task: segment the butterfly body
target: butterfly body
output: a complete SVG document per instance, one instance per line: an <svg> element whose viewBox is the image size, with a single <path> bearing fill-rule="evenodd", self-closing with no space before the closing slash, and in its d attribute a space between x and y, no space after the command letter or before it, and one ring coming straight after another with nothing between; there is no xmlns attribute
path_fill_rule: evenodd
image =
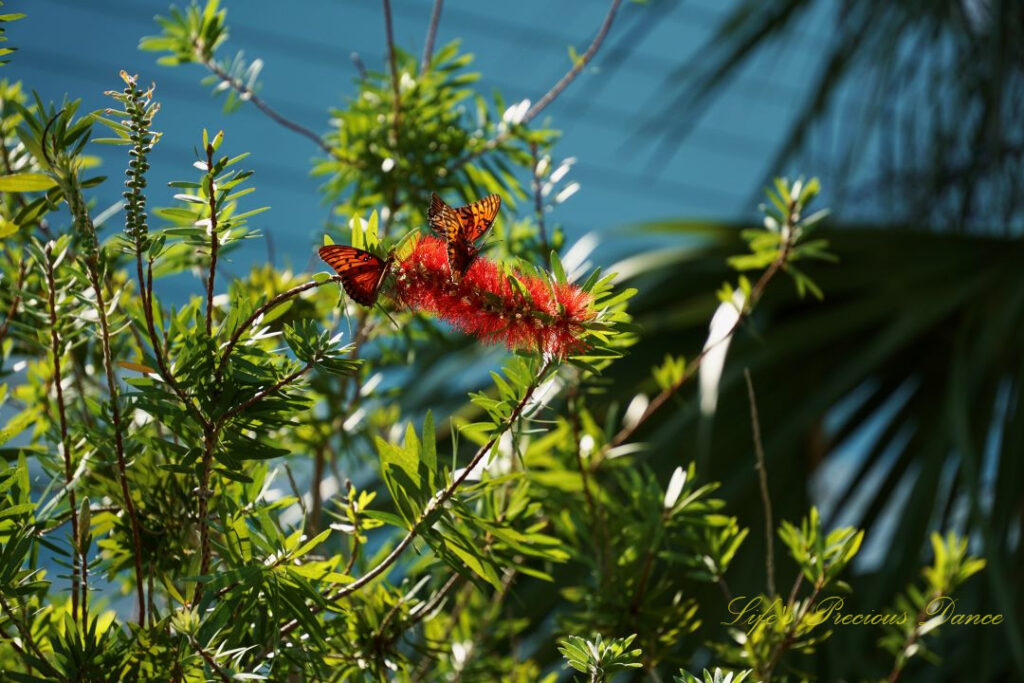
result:
<svg viewBox="0 0 1024 683"><path fill-rule="evenodd" d="M394 255L389 255L386 259L382 259L369 252L348 245L325 245L318 250L320 257L332 267L341 277L341 281L346 293L355 301L365 306L371 307L375 304L381 287L394 262Z"/></svg>
<svg viewBox="0 0 1024 683"><path fill-rule="evenodd" d="M436 193L432 193L428 217L430 226L433 231L446 240L449 266L452 278L457 281L466 273L481 250L474 244L491 227L500 207L500 196L493 194L466 206L452 207L443 201Z"/></svg>

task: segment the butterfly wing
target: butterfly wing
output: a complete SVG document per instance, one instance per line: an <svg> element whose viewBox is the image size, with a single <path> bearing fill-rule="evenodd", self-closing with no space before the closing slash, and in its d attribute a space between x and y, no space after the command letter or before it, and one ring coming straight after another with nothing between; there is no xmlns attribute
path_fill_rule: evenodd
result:
<svg viewBox="0 0 1024 683"><path fill-rule="evenodd" d="M385 261L366 251L345 245L327 245L318 250L320 257L332 267L342 278L342 284L347 294L358 303L369 307L375 304L381 284L392 262L390 258Z"/></svg>
<svg viewBox="0 0 1024 683"><path fill-rule="evenodd" d="M464 207L453 208L440 199L436 193L432 193L428 217L431 229L446 240L449 264L453 277L458 278L465 274L478 252L473 244L491 227L500 207L500 196L493 194Z"/></svg>
<svg viewBox="0 0 1024 683"><path fill-rule="evenodd" d="M469 243L477 241L492 225L499 211L501 202L499 195L492 194L466 206L455 209L462 225L462 234Z"/></svg>
<svg viewBox="0 0 1024 683"><path fill-rule="evenodd" d="M431 230L449 242L457 240L462 230L462 225L458 212L442 200L435 192L431 194L431 204L428 210L428 219Z"/></svg>

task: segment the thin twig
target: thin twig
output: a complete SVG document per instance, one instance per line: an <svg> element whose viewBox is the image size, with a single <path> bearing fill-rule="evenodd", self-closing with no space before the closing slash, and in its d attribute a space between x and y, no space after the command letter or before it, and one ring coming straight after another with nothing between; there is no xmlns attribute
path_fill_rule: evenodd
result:
<svg viewBox="0 0 1024 683"><path fill-rule="evenodd" d="M463 587L462 592L457 598L451 611L447 616L447 622L444 633L437 642L442 643L451 643L451 636L459 621L461 615L471 599L474 588L473 582L466 582ZM412 675L412 683L420 683L425 677L432 661L429 657L424 657ZM460 577L457 573L452 576Z"/></svg>
<svg viewBox="0 0 1024 683"><path fill-rule="evenodd" d="M762 440L755 393L749 368L745 368L744 372L747 388L756 461L756 468L758 472L760 492L764 513L765 536L766 542L766 571L767 589L769 597L774 598L776 593L774 571L773 523L772 507L768 485L766 463Z"/></svg>
<svg viewBox="0 0 1024 683"><path fill-rule="evenodd" d="M406 630L414 626L435 611L447 597L448 593L461 581L464 575L454 572L448 579L439 590L420 606L415 609L415 614L403 625Z"/></svg>
<svg viewBox="0 0 1024 683"><path fill-rule="evenodd" d="M324 152L330 156L337 158L337 155L318 134L306 127L285 117L272 108L256 94L253 90L237 79L233 78L211 59L207 60L203 59L201 63L212 73L226 83L240 95L241 99L250 101L261 111L278 124L312 141Z"/></svg>
<svg viewBox="0 0 1024 683"><path fill-rule="evenodd" d="M384 15L387 51L395 105L393 128L397 138L398 120L401 106L400 91L400 83L398 74L396 49L395 45L393 29L393 23L390 0L382 0L383 11Z"/></svg>
<svg viewBox="0 0 1024 683"><path fill-rule="evenodd" d="M153 312L152 264L150 260L145 276L143 271L142 258L142 246L140 242L136 247L136 265L147 333L161 379L168 385L186 408L201 425L206 423L205 418L174 377L169 368L161 339L157 332Z"/></svg>
<svg viewBox="0 0 1024 683"><path fill-rule="evenodd" d="M909 658L903 655L913 647L922 636L922 627L928 614L928 609L935 599L941 596L941 593L932 593L915 618L915 626L908 635L900 652L897 656L892 669L887 679L889 683L897 683Z"/></svg>
<svg viewBox="0 0 1024 683"><path fill-rule="evenodd" d="M660 542L660 534L659 537L659 542L650 544L647 550L634 596L630 603L629 612L632 614L636 612L646 592L651 572ZM670 508L665 508L661 514L661 522L659 528L664 527L669 518Z"/></svg>
<svg viewBox="0 0 1024 683"><path fill-rule="evenodd" d="M528 124L559 96L583 70L595 56L608 33L622 0L612 0L610 7L596 35L584 54L580 56L566 74L526 112L519 124L521 126ZM458 159L447 169L450 174L469 161L482 155L496 148L512 136L514 130L511 126L477 148Z"/></svg>
<svg viewBox="0 0 1024 683"><path fill-rule="evenodd" d="M146 603L144 592L145 588L142 566L142 552L140 528L134 503L131 497L127 474L127 466L123 438L123 428L120 411L117 382L114 372L113 361L110 343L110 334L104 297L98 274L98 265L92 259L87 265L88 275L95 293L97 310L101 328L101 344L110 400L110 408L115 440L115 449L120 485L124 502L124 510L128 517L132 535L139 617L139 624L144 626Z"/></svg>
<svg viewBox="0 0 1024 683"><path fill-rule="evenodd" d="M223 348L220 359L215 370L215 384L219 384L230 354L246 331L252 326L255 321L263 316L272 309L305 291L331 283L341 281L341 276L335 275L323 281L312 280L292 288L277 295L258 308L244 321L239 325Z"/></svg>
<svg viewBox="0 0 1024 683"><path fill-rule="evenodd" d="M61 446L64 463L65 483L69 502L73 549L72 556L72 618L77 622L79 618L80 591L88 589L82 586L80 563L87 563L87 559L82 551L79 533L78 513L75 492L72 485L73 475L72 460L62 383L61 348L55 294L56 289L52 256L53 242L46 244L44 251L44 266L47 285L47 297L50 320L51 354L54 369L53 378L56 390L56 399L61 439ZM83 618L88 615L82 613Z"/></svg>
<svg viewBox="0 0 1024 683"><path fill-rule="evenodd" d="M60 680L67 680L49 663L50 659L41 650L35 641L31 634L31 629L20 621L11 606L6 599L0 596L0 609L15 626L19 633L25 646L34 653L35 658L39 661L35 663L41 667L46 666L45 672L49 675L56 677Z"/></svg>
<svg viewBox="0 0 1024 683"><path fill-rule="evenodd" d="M772 654L765 671L758 671L759 679L767 683L771 680L772 673L783 655L791 646L795 640L797 631L808 611L813 605L824 585L820 582L815 584L814 588L811 594L803 604L787 630L783 641L773 649Z"/></svg>
<svg viewBox="0 0 1024 683"><path fill-rule="evenodd" d="M209 488L212 471L213 452L215 448L217 435L215 425L205 425L204 431L201 480L198 489L198 518L200 526L200 575L206 575L209 570L211 559L210 537L209 533L208 504L212 492ZM191 603L192 607L198 605L202 595L204 585L202 580L197 580Z"/></svg>
<svg viewBox="0 0 1024 683"><path fill-rule="evenodd" d="M696 374L702 361L711 351L732 338L736 332L746 321L755 306L761 298L768 284L779 271L785 268L795 238L790 230L779 251L777 257L763 273L751 290L750 294L739 313L736 321L726 334L714 343L706 347L690 362L681 378L655 396L638 419L629 425L622 428L607 445L606 449L617 447L630 439L643 424L680 390L682 386Z"/></svg>
<svg viewBox="0 0 1024 683"><path fill-rule="evenodd" d="M433 54L434 44L439 25L441 15L443 6L443 0L435 0L430 17L430 22L427 31L421 63L421 73L425 73L429 69Z"/></svg>
<svg viewBox="0 0 1024 683"><path fill-rule="evenodd" d="M291 373L272 385L261 390L245 401L224 413L221 417L217 419L215 426L219 429L226 422L249 408L269 395L276 392L288 384L308 373L313 367L311 363L307 363L304 367Z"/></svg>
<svg viewBox="0 0 1024 683"><path fill-rule="evenodd" d="M203 659L224 683L230 683L231 678L223 668L218 665L216 661L198 642L194 636L189 635L189 641L192 646Z"/></svg>
<svg viewBox="0 0 1024 683"><path fill-rule="evenodd" d="M394 101L390 144L391 152L395 158L401 158L400 145L401 93L401 85L398 72L396 49L394 38L393 23L390 0L382 0L385 23L387 51L390 69ZM398 210L398 184L392 184L387 204L388 211L381 226L381 235L386 236Z"/></svg>
<svg viewBox="0 0 1024 683"><path fill-rule="evenodd" d="M478 644L486 635L496 620L502 604L505 600L514 581L518 574L515 569L509 567L504 574L500 589L494 593L485 615L481 622L476 625L473 630L473 637L466 649L465 656L453 679L454 683L460 683L468 663L479 649Z"/></svg>
<svg viewBox="0 0 1024 683"><path fill-rule="evenodd" d="M474 469L491 450L498 439L518 421L540 383L554 363L550 359L545 361L533 382L505 420L501 428L484 444L480 447L459 475L453 479L451 483L430 500L407 533L387 556L361 577L353 582L345 585L326 596L325 603L332 602L358 591L388 570L412 543L435 510L444 506L455 494ZM279 631L282 636L292 631L299 623L293 619ZM323 608L314 605L310 610L317 611Z"/></svg>

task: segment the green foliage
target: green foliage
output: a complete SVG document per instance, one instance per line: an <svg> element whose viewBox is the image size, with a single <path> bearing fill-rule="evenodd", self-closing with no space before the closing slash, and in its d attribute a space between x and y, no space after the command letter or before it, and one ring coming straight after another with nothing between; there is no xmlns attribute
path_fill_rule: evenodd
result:
<svg viewBox="0 0 1024 683"><path fill-rule="evenodd" d="M8 41L7 37L4 34L7 28L2 25L24 18L26 14L20 13L10 13L8 14L0 14L0 43L4 43ZM5 47L0 47L0 57L5 57L15 52L17 48ZM0 67L10 62L6 58L0 61ZM0 8L4 4L0 1Z"/></svg>
<svg viewBox="0 0 1024 683"><path fill-rule="evenodd" d="M764 228L745 230L740 233L749 246L750 253L728 258L729 265L739 271L762 270L770 267L774 264L784 263L786 272L792 277L801 298L809 291L818 299L824 298L821 289L805 274L794 266L794 262L802 259L837 260L827 250L829 243L825 240L806 240L807 236L829 215L828 210L820 210L808 216L802 215L820 191L819 181L815 178L806 183L800 178L791 184L786 178L776 178L774 187L765 190L770 202L760 207L764 213ZM725 301L731 300L732 290L728 288L719 296ZM741 279L741 287L750 295L750 287Z"/></svg>
<svg viewBox="0 0 1024 683"><path fill-rule="evenodd" d="M578 636L572 636L560 641L559 650L572 668L589 675L590 681L604 681L609 680L608 676L624 670L643 667L640 660L642 653L640 649L628 649L637 635L603 641L600 634L593 640L588 640Z"/></svg>
<svg viewBox="0 0 1024 683"><path fill-rule="evenodd" d="M686 671L682 671L674 679L675 683L742 683L751 672L749 670L737 672L724 671L716 667L712 673L705 668L701 677Z"/></svg>
<svg viewBox="0 0 1024 683"><path fill-rule="evenodd" d="M961 617L955 616L956 601L950 597L968 578L985 568L985 560L967 555L967 540L950 533L946 537L934 532L930 539L934 555L933 564L923 569L924 587L910 585L905 594L897 597L895 610L903 613L917 615L914 619L886 626L886 633L879 641L880 646L892 654L895 659L891 676L899 676L911 659L918 656L935 663L942 660L936 654L930 651L924 638L945 623L962 624Z"/></svg>

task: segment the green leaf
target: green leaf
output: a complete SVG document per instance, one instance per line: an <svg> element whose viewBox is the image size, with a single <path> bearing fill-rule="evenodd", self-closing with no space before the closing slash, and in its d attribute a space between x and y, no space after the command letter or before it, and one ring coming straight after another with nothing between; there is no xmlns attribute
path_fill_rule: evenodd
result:
<svg viewBox="0 0 1024 683"><path fill-rule="evenodd" d="M57 186L57 182L49 175L38 173L15 173L2 176L0 176L0 191L9 192L30 192L45 191L53 188Z"/></svg>

